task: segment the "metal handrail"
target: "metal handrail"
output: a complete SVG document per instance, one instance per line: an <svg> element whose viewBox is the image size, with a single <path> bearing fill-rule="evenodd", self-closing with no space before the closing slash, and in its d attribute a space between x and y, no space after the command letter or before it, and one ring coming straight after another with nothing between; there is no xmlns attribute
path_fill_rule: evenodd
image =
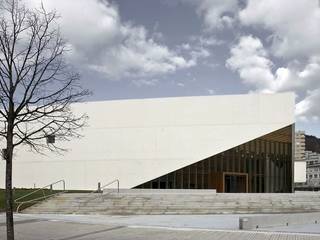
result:
<svg viewBox="0 0 320 240"><path fill-rule="evenodd" d="M14 200L15 203L18 204L19 204L16 211L18 213L21 206L26 203L37 202L44 199L54 196L62 192L66 192L65 187L65 180L62 179L62 180L57 181L47 185L43 187L32 192L22 196ZM44 189L47 189L48 187L52 188L52 186L57 184L59 183L62 182L63 184L63 190L60 192L54 194L46 195L45 194ZM44 196L33 199L25 201L18 201L32 195L37 192L40 192L38 191L42 191L43 195Z"/></svg>
<svg viewBox="0 0 320 240"><path fill-rule="evenodd" d="M114 180L106 184L101 187L100 186L100 191L101 189L103 193L103 189L104 189L108 186L109 186L114 183L117 182L117 193L119 193L119 186L120 184L119 179L114 179Z"/></svg>
<svg viewBox="0 0 320 240"><path fill-rule="evenodd" d="M112 184L116 182L117 184L117 193L119 193L119 189L120 183L119 179L114 179L114 180L102 186L96 190L91 192L84 197L86 197L92 195L94 193L99 193L100 190L101 195L97 197L102 197L102 196L107 194L106 192L104 195L103 190L107 188L106 187L111 185ZM92 200L97 198L96 197L94 198L89 198L87 201L83 202L82 203L86 204ZM79 201L79 209L80 207L81 201L80 203Z"/></svg>

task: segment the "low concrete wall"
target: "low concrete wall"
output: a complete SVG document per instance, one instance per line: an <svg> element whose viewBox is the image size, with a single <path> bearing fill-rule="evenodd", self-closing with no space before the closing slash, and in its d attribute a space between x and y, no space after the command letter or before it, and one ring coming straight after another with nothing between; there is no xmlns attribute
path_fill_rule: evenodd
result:
<svg viewBox="0 0 320 240"><path fill-rule="evenodd" d="M255 229L267 227L284 226L302 224L320 224L320 212L315 212L317 213L308 213L286 214L281 214L259 215L254 215L250 216L242 217L239 218L239 229L247 230L250 229Z"/></svg>
<svg viewBox="0 0 320 240"><path fill-rule="evenodd" d="M216 189L137 189L124 189L120 188L119 191L120 193L131 194L155 194L181 194L200 195L204 195L208 194L209 195L216 194ZM108 189L106 190L111 190L109 189Z"/></svg>

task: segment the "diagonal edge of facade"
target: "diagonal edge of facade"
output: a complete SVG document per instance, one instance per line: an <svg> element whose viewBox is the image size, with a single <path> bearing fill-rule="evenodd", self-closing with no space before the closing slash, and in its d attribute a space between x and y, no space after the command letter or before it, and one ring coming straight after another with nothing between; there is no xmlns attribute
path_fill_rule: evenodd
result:
<svg viewBox="0 0 320 240"><path fill-rule="evenodd" d="M227 150L159 177L134 187L145 189L151 188L156 189L214 189L218 192L238 192L257 193L276 192L281 193L293 191L293 165L292 156L293 151L292 136L294 136L294 124L283 128Z"/></svg>

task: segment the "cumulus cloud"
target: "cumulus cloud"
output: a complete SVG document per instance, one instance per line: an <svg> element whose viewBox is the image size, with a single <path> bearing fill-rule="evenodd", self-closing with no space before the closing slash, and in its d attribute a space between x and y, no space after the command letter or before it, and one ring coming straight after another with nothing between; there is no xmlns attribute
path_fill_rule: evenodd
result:
<svg viewBox="0 0 320 240"><path fill-rule="evenodd" d="M267 36L264 40L268 47L264 46L262 41L258 38L250 35L241 37L238 43L230 47L230 56L226 62L226 67L238 73L243 83L250 87L250 91L255 91L267 93L272 93L284 91L295 91L298 103L296 107L296 113L299 120L318 120L320 116L319 108L317 108L320 92L320 69L320 4L319 0L301 0L297 1L287 0L270 0L266 1L256 0L248 0L244 1L234 0L219 0L215 1L209 0L201 0L197 1L187 0L180 0L195 5L198 14L202 17L207 33L211 34L216 30L221 30L225 33L230 29L226 28L231 26L233 31L238 32L243 31L248 32L259 29L259 33L263 33Z"/></svg>
<svg viewBox="0 0 320 240"><path fill-rule="evenodd" d="M318 0L302 0L298 1L284 0L280 1L276 0L263 1L257 0L248 0L246 5L239 13L239 19L242 25L249 27L261 27L270 33L269 38L265 40L271 44L270 48L265 48L260 39L249 36L242 37L237 45L233 46L230 51L231 55L226 64L231 69L238 72L243 82L256 91L267 92L294 91L297 96L296 115L298 120L303 121L319 121L320 113L318 105L320 98L320 46L319 42L320 36L320 6ZM282 67L277 66L271 61L272 57L280 58L286 62Z"/></svg>
<svg viewBox="0 0 320 240"><path fill-rule="evenodd" d="M93 0L42 0L46 9L56 9L61 16L60 21L61 29L70 44L72 61L78 64L82 67L87 67L95 71L101 72L111 79L116 79L133 76L139 77L150 76L174 72L180 69L191 67L197 63L193 60L187 59L165 45L157 42L156 33L148 33L144 26L136 25L122 21L117 6L107 1ZM40 0L24 0L35 6L40 4Z"/></svg>
<svg viewBox="0 0 320 240"><path fill-rule="evenodd" d="M252 36L243 36L236 45L233 46L230 51L231 56L226 62L226 66L231 69L238 72L240 77L244 83L259 92L270 93L285 91L295 91L300 99L303 99L296 105L296 113L299 120L317 119L320 115L317 101L320 100L320 78L320 57L311 57L305 65L297 63L289 63L288 66L276 68L274 64L269 58L268 52L264 47L260 39ZM309 89L318 89L310 92Z"/></svg>
<svg viewBox="0 0 320 240"><path fill-rule="evenodd" d="M214 36L210 36L210 35L205 34L203 35L195 35L191 36L188 40L188 42L183 43L179 46L178 47L179 51L182 55L187 56L187 59L189 59L189 64L195 66L195 65L199 65L201 64L209 66L214 67L217 65L216 63L208 62L208 58L211 56L212 52L213 49L226 43L225 42L225 41L219 39Z"/></svg>
<svg viewBox="0 0 320 240"><path fill-rule="evenodd" d="M123 40L118 44L100 51L102 51L99 62L88 63L92 69L105 73L114 77L121 76L151 76L157 74L163 74L173 72L179 69L191 67L195 65L195 61L191 60L187 60L165 46L157 43L152 39L147 39L147 34L145 29L141 27L137 28L125 26L123 28Z"/></svg>
<svg viewBox="0 0 320 240"><path fill-rule="evenodd" d="M319 122L320 118L319 114L320 112L320 104L319 106L320 98L320 89L318 89L314 90L308 91L306 97L302 100L296 104L296 115L298 120L303 121L308 121Z"/></svg>
<svg viewBox="0 0 320 240"><path fill-rule="evenodd" d="M233 70L238 71L241 79L247 84L255 87L261 91L270 91L270 87L274 81L274 76L271 71L271 68L273 64L267 57L267 53L264 48L260 40L251 36L240 37L239 43L231 48L231 57L226 61L226 66Z"/></svg>
<svg viewBox="0 0 320 240"><path fill-rule="evenodd" d="M287 0L270 0L266 1L256 0L248 0L246 7L239 12L240 21L247 26L261 26L267 30L271 31L272 45L273 54L279 57L291 58L294 57L308 57L315 54L320 54L320 46L319 42L320 36L320 11L319 0L301 0L297 1Z"/></svg>
<svg viewBox="0 0 320 240"><path fill-rule="evenodd" d="M179 51L178 51L181 55L186 56L185 58L189 59L188 65L193 66L201 64L206 64L206 59L211 56L211 50L215 47L224 44L224 41L218 39L212 36L205 36L201 35L199 36L191 36L188 40L188 42L183 43L177 47Z"/></svg>
<svg viewBox="0 0 320 240"><path fill-rule="evenodd" d="M198 15L202 17L205 25L206 29L210 31L215 29L219 29L232 26L237 16L238 6L238 0L196 0L198 1L190 0L181 0L183 1L196 6Z"/></svg>

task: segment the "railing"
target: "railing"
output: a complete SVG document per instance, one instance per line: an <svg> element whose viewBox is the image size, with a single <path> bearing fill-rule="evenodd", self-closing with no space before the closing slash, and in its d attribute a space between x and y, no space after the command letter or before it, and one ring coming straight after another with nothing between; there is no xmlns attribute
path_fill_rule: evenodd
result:
<svg viewBox="0 0 320 240"><path fill-rule="evenodd" d="M93 197L88 199L87 201L83 202L77 202L79 203L78 207L80 208L81 207L81 203L85 205L86 204L91 201L99 197L102 199L103 196L108 194L111 192L104 193L104 190L109 186L112 184L117 183L117 193L119 193L120 189L119 187L120 185L119 179L114 179L114 180L100 187L99 186L97 190L91 192L84 197L86 198L91 195L98 193L101 193L97 196L93 196Z"/></svg>
<svg viewBox="0 0 320 240"><path fill-rule="evenodd" d="M54 182L43 187L32 192L22 196L14 200L14 203L18 204L16 211L18 213L22 205L29 203L32 203L39 202L50 197L52 197L64 192L66 192L65 187L65 180L61 180ZM58 183L62 183L63 187L63 190L55 193L53 194L46 195L45 190L49 188L50 189L52 190L53 189L53 185L60 184ZM21 201L21 200L34 194L41 191L43 196L29 200L25 201Z"/></svg>
<svg viewBox="0 0 320 240"><path fill-rule="evenodd" d="M116 179L106 184L101 187L100 188L100 192L101 190L103 194L103 190L107 188L105 187L107 187L116 182L117 184L117 193L119 193L119 187L120 183L118 179Z"/></svg>

